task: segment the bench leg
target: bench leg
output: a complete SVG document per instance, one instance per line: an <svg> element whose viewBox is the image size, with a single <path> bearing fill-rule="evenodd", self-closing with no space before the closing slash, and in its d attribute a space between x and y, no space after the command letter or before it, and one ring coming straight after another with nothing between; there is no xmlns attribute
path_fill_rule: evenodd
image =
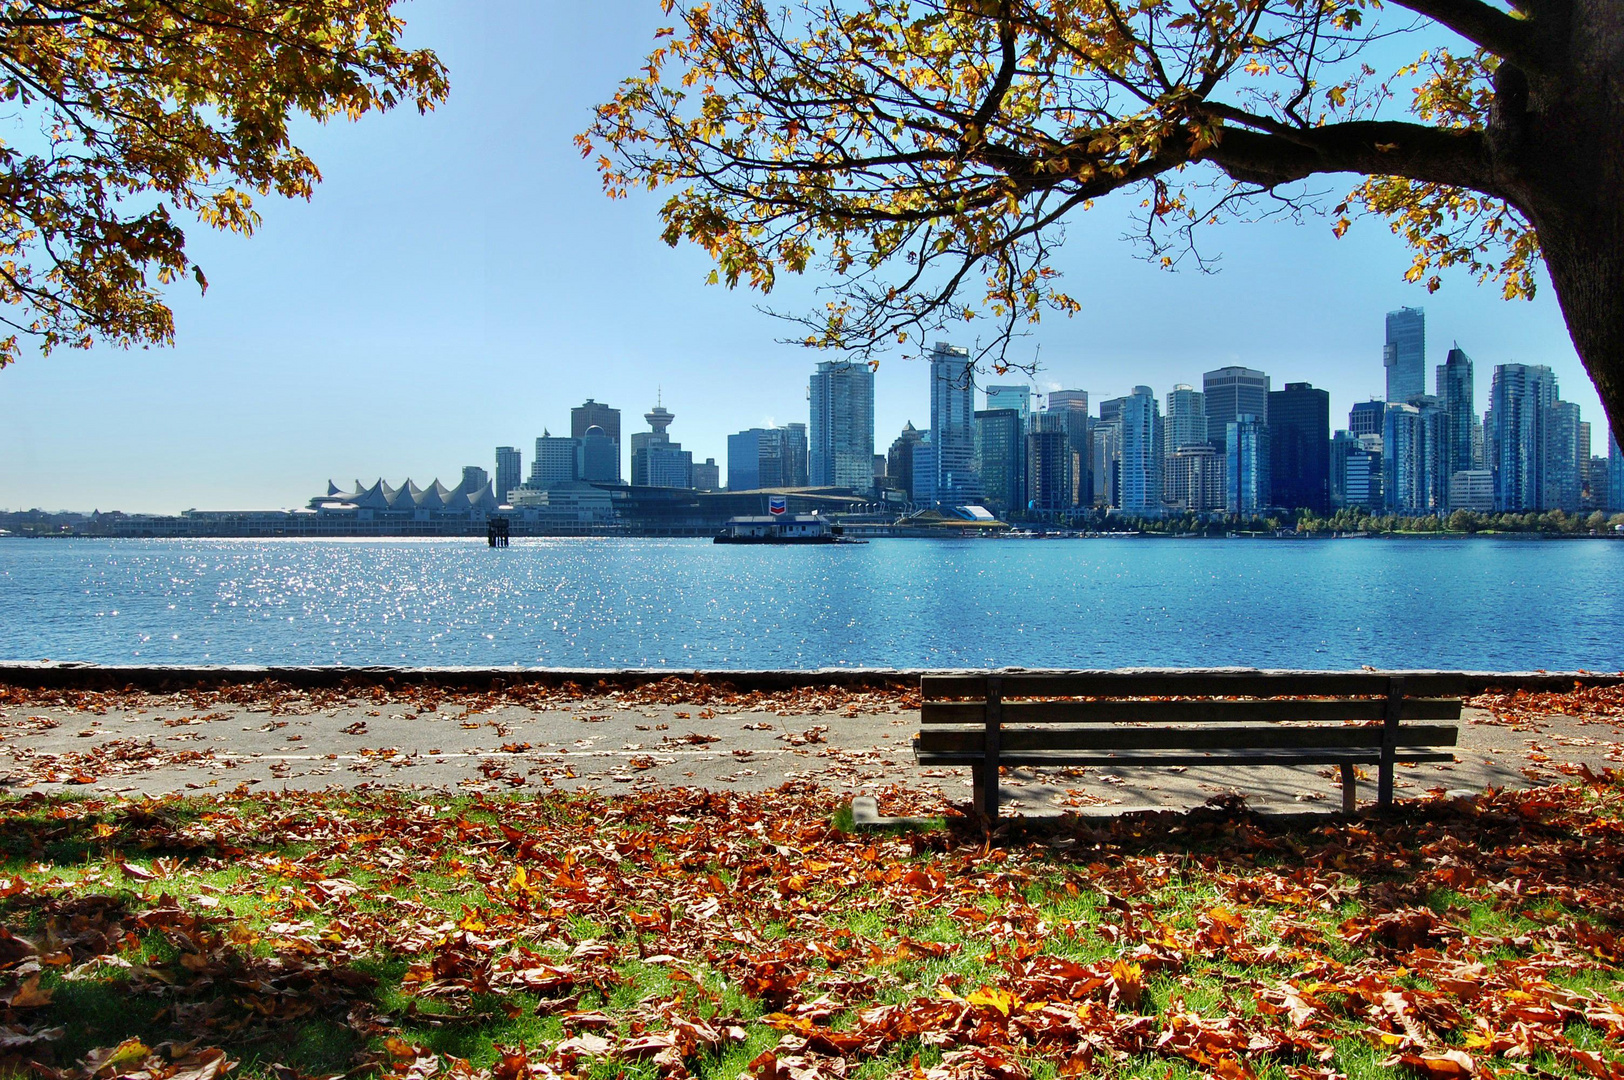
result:
<svg viewBox="0 0 1624 1080"><path fill-rule="evenodd" d="M978 813L982 810L985 800L984 788L985 784L984 769L981 765L971 765L972 789L972 805Z"/></svg>
<svg viewBox="0 0 1624 1080"><path fill-rule="evenodd" d="M1344 763L1340 765L1343 800L1343 812L1350 815L1356 812L1356 776L1355 767L1348 763Z"/></svg>

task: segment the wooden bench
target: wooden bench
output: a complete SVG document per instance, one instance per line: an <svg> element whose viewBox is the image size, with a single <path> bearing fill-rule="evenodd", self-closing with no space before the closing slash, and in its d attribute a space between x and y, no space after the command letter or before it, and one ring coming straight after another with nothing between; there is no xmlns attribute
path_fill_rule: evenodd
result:
<svg viewBox="0 0 1624 1080"><path fill-rule="evenodd" d="M998 818L999 766L1263 766L1338 765L1341 773L1344 812L1355 811L1355 766L1372 764L1378 768L1378 806L1392 806L1395 763L1451 761L1457 726L1421 722L1459 720L1460 698L1418 696L1426 682L1377 673L1191 672L1006 673L930 675L922 678L922 726L913 743L919 765L971 766L975 805L989 820Z"/></svg>

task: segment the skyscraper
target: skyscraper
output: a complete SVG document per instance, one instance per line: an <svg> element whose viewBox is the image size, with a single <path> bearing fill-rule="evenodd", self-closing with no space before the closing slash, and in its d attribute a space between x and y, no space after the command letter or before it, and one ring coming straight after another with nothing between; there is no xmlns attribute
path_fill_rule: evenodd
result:
<svg viewBox="0 0 1624 1080"><path fill-rule="evenodd" d="M1624 454L1615 435L1609 432L1608 477L1608 509L1615 512L1624 512Z"/></svg>
<svg viewBox="0 0 1624 1080"><path fill-rule="evenodd" d="M1306 509L1323 516L1329 511L1329 393L1305 383L1287 383L1284 390L1269 393L1271 503L1291 510Z"/></svg>
<svg viewBox="0 0 1624 1080"><path fill-rule="evenodd" d="M1269 427L1260 416L1242 414L1227 425L1225 440L1226 449L1226 511L1232 515L1260 513L1270 505L1270 468Z"/></svg>
<svg viewBox="0 0 1624 1080"><path fill-rule="evenodd" d="M1163 513L1162 496L1163 435L1159 404L1149 386L1135 386L1124 404L1121 417L1120 507L1123 513L1141 517L1157 517Z"/></svg>
<svg viewBox="0 0 1624 1080"><path fill-rule="evenodd" d="M1495 475L1495 509L1504 512L1525 512L1545 509L1546 430L1550 408L1558 399L1557 381L1551 369L1543 365L1505 364L1494 367L1488 414L1485 423L1486 464Z"/></svg>
<svg viewBox="0 0 1624 1080"><path fill-rule="evenodd" d="M897 438L890 445L887 455L887 471L888 486L903 493L904 499L912 501L914 488L914 448L924 436L909 420Z"/></svg>
<svg viewBox="0 0 1624 1080"><path fill-rule="evenodd" d="M1355 435L1348 431L1337 431L1332 441L1331 454L1331 505L1333 509L1360 508L1374 513L1382 510L1382 437L1378 434Z"/></svg>
<svg viewBox="0 0 1624 1080"><path fill-rule="evenodd" d="M1425 366L1425 318L1423 309L1406 307L1386 314L1386 337L1383 360L1386 371L1386 401L1403 403L1425 392L1424 380Z"/></svg>
<svg viewBox="0 0 1624 1080"><path fill-rule="evenodd" d="M974 382L968 349L939 342L933 348L930 359L931 425L931 445L935 459L936 475L934 498L940 504L957 505L976 502L982 495L979 478L975 475Z"/></svg>
<svg viewBox="0 0 1624 1080"><path fill-rule="evenodd" d="M1025 455L1026 470L1025 485L1028 510L1037 515L1052 518L1067 515L1076 504L1078 467L1077 456L1071 447L1064 412L1049 411L1032 416L1025 440Z"/></svg>
<svg viewBox="0 0 1624 1080"><path fill-rule="evenodd" d="M1094 426L1091 443L1092 505L1098 508L1117 507L1119 503L1122 428L1120 402L1126 399L1116 399L1119 404L1112 419L1100 419ZM1102 403L1102 412L1108 403Z"/></svg>
<svg viewBox="0 0 1624 1080"><path fill-rule="evenodd" d="M1000 408L977 411L976 416L977 472L981 479L988 505L1000 513L1020 512L1026 508L1026 424L1016 408Z"/></svg>
<svg viewBox="0 0 1624 1080"><path fill-rule="evenodd" d="M516 448L509 446L499 446L495 452L495 494L499 503L507 504L509 496L509 492L520 487L523 482L521 452Z"/></svg>
<svg viewBox="0 0 1624 1080"><path fill-rule="evenodd" d="M1024 425L1031 414L1032 391L1030 385L997 385L986 387L987 410L1015 409Z"/></svg>
<svg viewBox="0 0 1624 1080"><path fill-rule="evenodd" d="M1383 438L1383 489L1384 507L1390 513L1409 516L1437 514L1445 510L1448 479L1443 472L1444 415L1436 397L1417 394L1411 404L1391 402L1387 405Z"/></svg>
<svg viewBox="0 0 1624 1080"><path fill-rule="evenodd" d="M1047 412L1061 418L1076 465L1074 480L1077 493L1076 504L1086 506L1092 503L1092 453L1091 438L1093 422L1088 413L1088 393L1080 390L1062 390L1050 392L1047 402Z"/></svg>
<svg viewBox="0 0 1624 1080"><path fill-rule="evenodd" d="M1205 395L1187 384L1177 384L1166 396L1166 412L1164 424L1164 453L1169 454L1180 447L1194 445L1208 442Z"/></svg>
<svg viewBox="0 0 1624 1080"><path fill-rule="evenodd" d="M810 382L809 474L812 486L841 488L856 492L867 492L873 489L874 413L874 393L873 372L866 364L834 361L818 363Z"/></svg>
<svg viewBox="0 0 1624 1080"><path fill-rule="evenodd" d="M526 486L533 489L544 490L558 483L572 482L582 477L579 451L580 440L567 437L554 437L544 428L544 435L535 441L535 450L530 477Z"/></svg>
<svg viewBox="0 0 1624 1080"><path fill-rule="evenodd" d="M660 403L644 415L651 431L631 434L631 484L638 486L685 488L693 486L693 469L692 454L670 439L668 429L676 417Z"/></svg>
<svg viewBox="0 0 1624 1080"><path fill-rule="evenodd" d="M1473 425L1475 418L1473 361L1457 345L1450 349L1445 363L1436 367L1436 394L1444 414L1445 433L1443 450L1445 475L1449 476L1457 471L1472 470L1475 466Z"/></svg>
<svg viewBox="0 0 1624 1080"><path fill-rule="evenodd" d="M616 484L620 483L620 455L618 441L610 436L602 426L594 424L587 427L579 441L579 462L578 475L581 480L591 483Z"/></svg>
<svg viewBox="0 0 1624 1080"><path fill-rule="evenodd" d="M1355 403L1349 414L1349 431L1353 436L1370 435L1379 435L1383 432L1385 413L1385 401L1373 399L1368 401Z"/></svg>
<svg viewBox="0 0 1624 1080"><path fill-rule="evenodd" d="M1203 377L1204 404L1208 423L1208 437L1219 449L1225 449L1228 426L1245 415L1265 424L1269 421L1268 413L1269 377L1263 372L1239 366L1229 366L1205 373Z"/></svg>
<svg viewBox="0 0 1624 1080"><path fill-rule="evenodd" d="M461 490L469 492L476 492L485 487L490 477L484 468L477 466L464 466L462 472Z"/></svg>
<svg viewBox="0 0 1624 1080"><path fill-rule="evenodd" d="M614 444L614 474L608 482L620 482L621 419L619 410L589 398L584 404L571 410L571 437L578 440L584 440L589 429L595 426ZM602 461L604 456L601 447L595 444L593 454L596 472L603 472Z"/></svg>
<svg viewBox="0 0 1624 1080"><path fill-rule="evenodd" d="M720 469L714 458L708 458L702 463L694 462L692 466L692 486L698 490L707 491L714 491L720 489Z"/></svg>
<svg viewBox="0 0 1624 1080"><path fill-rule="evenodd" d="M1546 429L1546 449L1545 488L1541 509L1579 512L1582 486L1579 469L1580 409L1577 404L1559 400L1550 406Z"/></svg>
<svg viewBox="0 0 1624 1080"><path fill-rule="evenodd" d="M808 425L793 421L782 427L783 487L810 487L810 459Z"/></svg>
<svg viewBox="0 0 1624 1080"><path fill-rule="evenodd" d="M1164 502L1177 510L1200 513L1221 512L1226 508L1224 458L1208 441L1192 445L1180 446L1164 457Z"/></svg>

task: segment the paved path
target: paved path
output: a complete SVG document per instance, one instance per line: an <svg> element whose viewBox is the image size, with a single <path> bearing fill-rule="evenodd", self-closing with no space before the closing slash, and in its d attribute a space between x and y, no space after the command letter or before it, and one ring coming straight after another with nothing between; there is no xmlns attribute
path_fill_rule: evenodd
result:
<svg viewBox="0 0 1624 1080"><path fill-rule="evenodd" d="M244 783L257 790L385 785L440 791L569 789L584 786L623 792L654 785L759 790L806 778L839 791L875 792L895 783L937 788L956 801L969 798L968 769L919 769L908 746L919 715L880 694L822 712L771 701L730 705L631 704L595 698L514 705L462 700L325 703L303 698L251 703L139 694L91 698L89 708L39 701L0 705L0 778L9 790L145 793L230 789ZM1226 792L1242 792L1258 808L1338 807L1340 789L1332 768L1089 770L1016 770L1003 781L1014 811L1194 806ZM1485 712L1469 708L1463 720L1456 764L1401 767L1397 785L1401 797L1429 790L1528 785L1559 778L1563 766L1624 764L1624 718L1607 721L1548 715L1510 727ZM1374 797L1374 781L1361 785L1361 800Z"/></svg>

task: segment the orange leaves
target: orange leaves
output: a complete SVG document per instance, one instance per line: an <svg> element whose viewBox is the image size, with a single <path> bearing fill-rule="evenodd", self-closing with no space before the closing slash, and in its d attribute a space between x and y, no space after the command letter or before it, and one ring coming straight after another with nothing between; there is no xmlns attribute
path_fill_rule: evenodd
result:
<svg viewBox="0 0 1624 1080"><path fill-rule="evenodd" d="M1464 1080L1475 1075L1477 1067L1473 1057L1458 1049L1448 1049L1437 1053L1420 1053L1410 1052L1394 1056L1384 1061L1383 1065L1389 1067L1400 1064L1420 1074L1430 1080Z"/></svg>

